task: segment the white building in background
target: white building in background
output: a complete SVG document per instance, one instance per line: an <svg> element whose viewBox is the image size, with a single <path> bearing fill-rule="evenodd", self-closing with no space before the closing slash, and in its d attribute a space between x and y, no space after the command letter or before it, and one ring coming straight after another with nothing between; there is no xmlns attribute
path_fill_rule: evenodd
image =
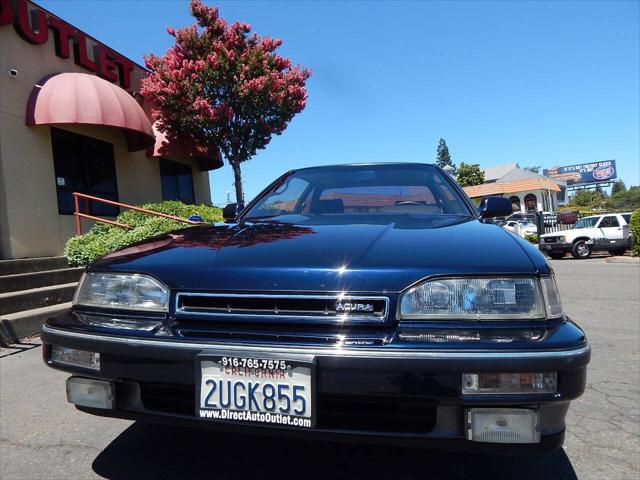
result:
<svg viewBox="0 0 640 480"><path fill-rule="evenodd" d="M465 191L477 204L484 196L504 196L511 200L514 212L535 212L539 211L552 212L565 203L566 193L566 183L549 178L539 174L522 169L516 162L490 167L484 170L485 178L485 183L481 185L465 187Z"/></svg>

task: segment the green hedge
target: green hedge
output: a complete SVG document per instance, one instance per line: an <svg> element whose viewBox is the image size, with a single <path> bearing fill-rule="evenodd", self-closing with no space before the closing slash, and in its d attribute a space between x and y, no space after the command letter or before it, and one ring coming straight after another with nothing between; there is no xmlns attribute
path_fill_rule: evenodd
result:
<svg viewBox="0 0 640 480"><path fill-rule="evenodd" d="M64 252L72 266L84 266L97 259L109 252L152 237L187 227L187 224L130 210L126 210L115 219L119 222L132 226L132 230L128 230L102 223L97 223L85 234L71 238L67 243ZM223 220L221 209L204 205L188 205L178 201L165 201L160 203L139 205L142 208L187 219L190 215L198 215L202 217L203 221L211 223Z"/></svg>
<svg viewBox="0 0 640 480"><path fill-rule="evenodd" d="M538 235L534 234L528 234L523 238L533 244L537 244L539 243L539 239Z"/></svg>
<svg viewBox="0 0 640 480"><path fill-rule="evenodd" d="M636 209L632 214L631 218L630 227L630 232L632 236L632 249L631 251L633 256L640 256L640 209Z"/></svg>

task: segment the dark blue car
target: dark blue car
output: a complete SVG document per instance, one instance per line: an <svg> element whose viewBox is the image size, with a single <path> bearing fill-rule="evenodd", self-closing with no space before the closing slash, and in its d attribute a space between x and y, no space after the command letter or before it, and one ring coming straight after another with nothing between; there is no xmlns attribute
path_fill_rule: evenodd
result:
<svg viewBox="0 0 640 480"><path fill-rule="evenodd" d="M52 367L72 373L66 384L68 399L82 411L103 416L173 422L230 431L411 444L455 450L534 452L555 449L563 443L568 405L584 392L590 349L583 331L564 314L551 268L535 247L496 225L484 223L482 219L510 214L509 199L485 197L479 210L448 175L434 165L393 163L316 167L287 172L246 206L233 204L225 208L225 224L188 228L113 252L89 266L78 288L72 312L49 319L42 330L45 360Z"/></svg>

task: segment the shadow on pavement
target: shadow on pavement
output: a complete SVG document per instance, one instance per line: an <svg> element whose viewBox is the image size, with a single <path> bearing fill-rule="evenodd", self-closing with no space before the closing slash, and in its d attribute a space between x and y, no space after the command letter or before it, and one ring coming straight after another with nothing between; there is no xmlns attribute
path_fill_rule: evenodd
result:
<svg viewBox="0 0 640 480"><path fill-rule="evenodd" d="M208 431L148 424L136 422L114 440L97 456L92 466L95 473L109 479L161 479L176 478L181 480L194 478L227 479L254 479L258 480L274 478L327 479L436 479L550 479L573 480L577 478L570 461L563 450L537 457L485 455L433 452L417 449L296 440L265 436L240 436Z"/></svg>

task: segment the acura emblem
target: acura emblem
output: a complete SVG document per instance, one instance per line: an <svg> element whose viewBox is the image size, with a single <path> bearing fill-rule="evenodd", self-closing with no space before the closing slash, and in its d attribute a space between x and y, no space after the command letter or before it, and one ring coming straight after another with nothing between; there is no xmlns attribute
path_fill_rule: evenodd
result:
<svg viewBox="0 0 640 480"><path fill-rule="evenodd" d="M373 312L374 308L373 304L368 303L346 302L338 302L336 305L336 312L344 313L355 312Z"/></svg>

